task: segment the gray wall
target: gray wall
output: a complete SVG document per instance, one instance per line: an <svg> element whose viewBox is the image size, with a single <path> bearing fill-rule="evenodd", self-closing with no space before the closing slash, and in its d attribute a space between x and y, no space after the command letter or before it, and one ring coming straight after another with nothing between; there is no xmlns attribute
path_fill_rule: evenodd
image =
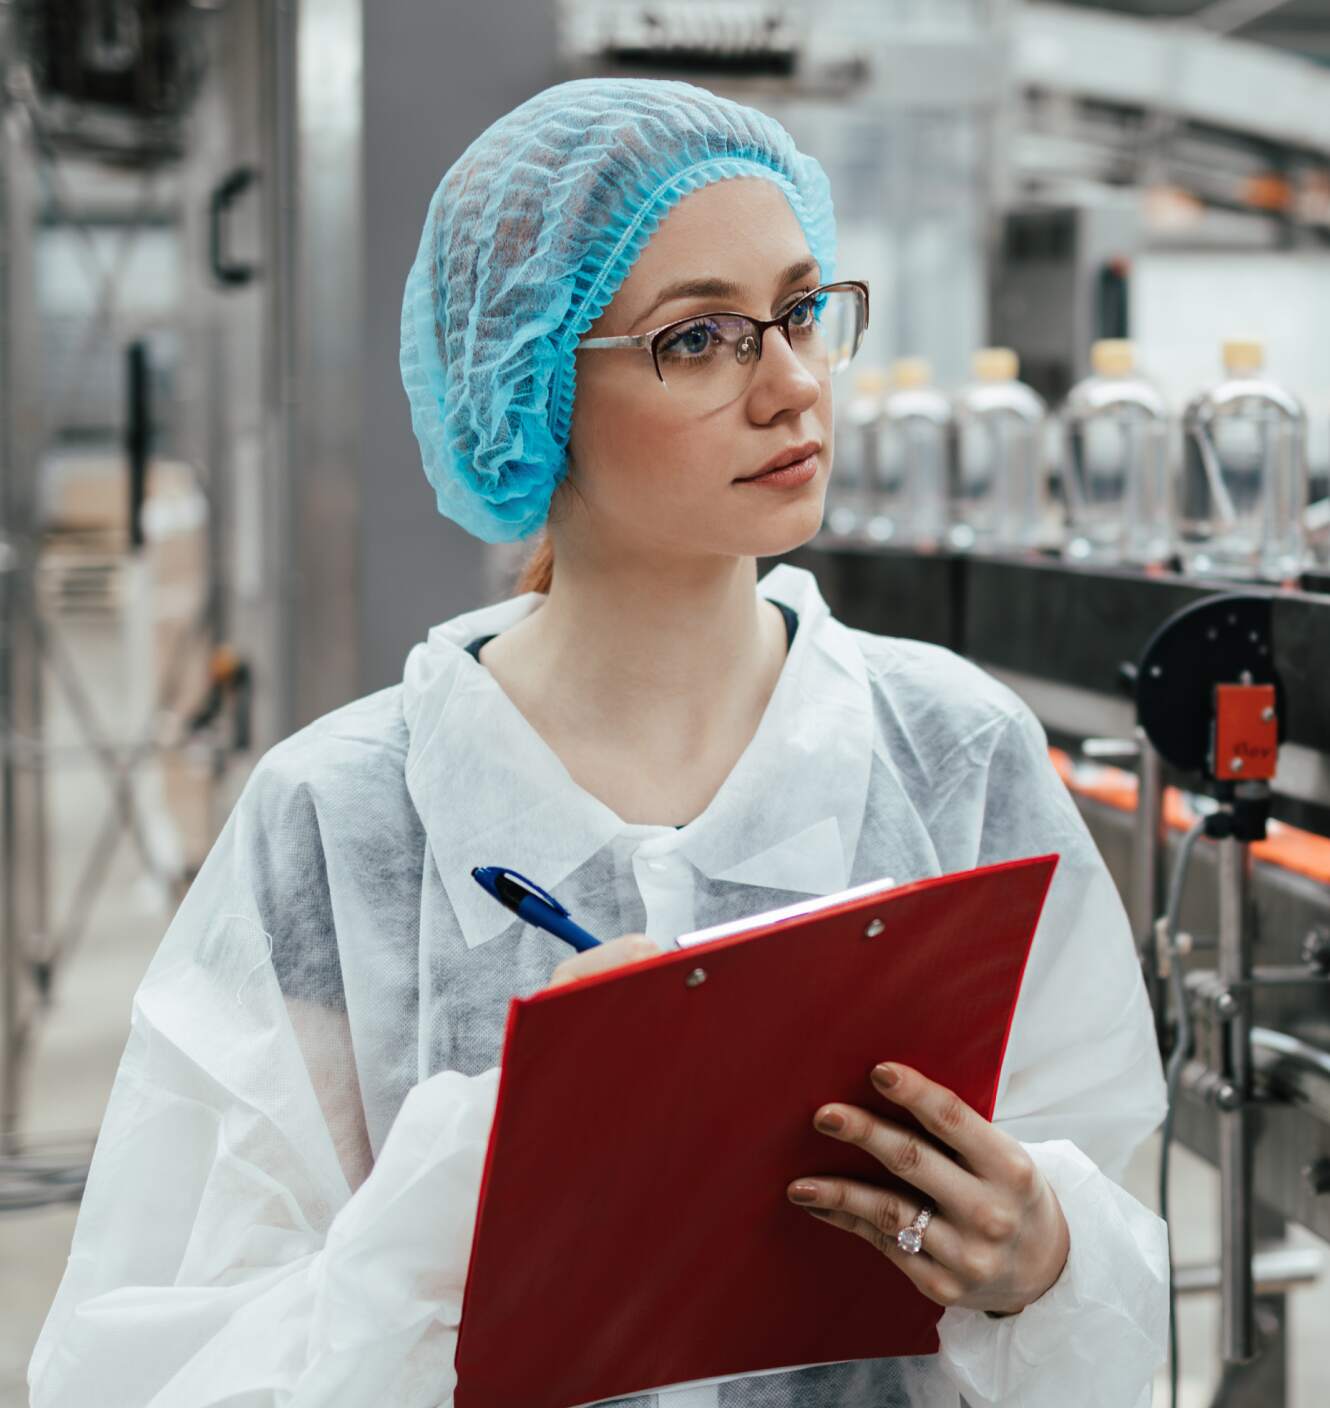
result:
<svg viewBox="0 0 1330 1408"><path fill-rule="evenodd" d="M360 500L359 682L362 693L399 680L404 655L432 624L482 602L487 588L484 546L438 514L421 466L398 371L399 316L404 279L418 242L427 204L442 174L485 126L555 79L555 0L486 0L481 5L452 0L394 0L364 6L365 311L363 357L362 478Z"/></svg>

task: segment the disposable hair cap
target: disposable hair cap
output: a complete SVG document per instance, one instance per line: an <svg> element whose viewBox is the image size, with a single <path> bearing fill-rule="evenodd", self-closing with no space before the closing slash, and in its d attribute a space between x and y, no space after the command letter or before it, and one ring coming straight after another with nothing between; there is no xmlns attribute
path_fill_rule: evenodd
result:
<svg viewBox="0 0 1330 1408"><path fill-rule="evenodd" d="M544 524L552 494L564 475L574 396L576 343L606 307L664 216L685 195L716 180L756 176L775 181L790 202L824 282L834 277L835 229L829 184L818 161L799 152L788 132L771 117L687 83L661 80L591 78L556 85L537 94L485 130L444 175L430 203L417 254L407 277L402 313L400 366L427 478L435 489L439 510L481 539L493 542L525 538Z"/></svg>

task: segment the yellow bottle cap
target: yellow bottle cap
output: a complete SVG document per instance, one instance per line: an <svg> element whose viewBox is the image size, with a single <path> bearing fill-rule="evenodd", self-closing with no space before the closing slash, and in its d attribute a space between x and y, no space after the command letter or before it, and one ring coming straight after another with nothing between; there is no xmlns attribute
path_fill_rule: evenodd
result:
<svg viewBox="0 0 1330 1408"><path fill-rule="evenodd" d="M920 357L908 357L897 360L892 364L891 373L893 384L899 389L916 389L930 385L933 378L932 364L927 359Z"/></svg>
<svg viewBox="0 0 1330 1408"><path fill-rule="evenodd" d="M1019 358L1016 352L1010 348L992 347L979 350L974 356L972 366L974 376L978 381L990 382L1014 380L1019 376Z"/></svg>
<svg viewBox="0 0 1330 1408"><path fill-rule="evenodd" d="M1104 339L1093 343L1091 350L1091 365L1095 374L1104 377L1123 377L1131 375L1135 367L1135 350L1132 342L1121 339Z"/></svg>
<svg viewBox="0 0 1330 1408"><path fill-rule="evenodd" d="M888 375L885 369L877 366L869 366L857 369L853 381L853 387L855 395L868 396L878 395L886 390L889 383Z"/></svg>
<svg viewBox="0 0 1330 1408"><path fill-rule="evenodd" d="M1230 376L1252 375L1261 371L1264 366L1265 356L1263 343L1256 340L1230 340L1224 342L1222 349L1223 364L1226 371Z"/></svg>

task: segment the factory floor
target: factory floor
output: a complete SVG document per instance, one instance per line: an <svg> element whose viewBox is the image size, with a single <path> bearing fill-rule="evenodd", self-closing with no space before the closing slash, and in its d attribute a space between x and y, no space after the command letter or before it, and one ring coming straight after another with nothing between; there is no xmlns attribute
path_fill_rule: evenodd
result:
<svg viewBox="0 0 1330 1408"><path fill-rule="evenodd" d="M125 1039L132 995L168 919L170 904L144 879L127 842L123 840L84 939L58 979L55 1002L39 1028L29 1065L21 1127L34 1142L50 1135L96 1130ZM76 1208L68 1205L0 1215L0 1408L26 1406L25 1370L36 1337L63 1271L76 1217ZM51 890L58 898L68 895L77 864L101 821L106 785L95 769L65 765L53 777L49 803L55 837ZM1326 1274L1317 1285L1295 1291L1290 1298L1290 1388L1286 1408L1316 1408L1330 1401L1330 1359L1325 1350L1325 1327L1330 1324L1330 1256ZM1217 1177L1210 1167L1180 1150L1176 1153L1173 1190L1175 1254L1180 1262L1201 1262L1217 1255L1218 1203ZM1217 1376L1218 1302L1212 1295L1185 1298L1180 1309L1182 1383L1181 1408L1206 1408ZM117 674L112 646L91 626L71 640L93 679L113 680ZM1153 1139L1135 1157L1127 1179L1131 1192L1153 1207L1158 1151ZM71 742L77 736L55 690L50 699L52 741ZM1318 1245L1306 1234L1291 1228L1290 1239L1302 1245ZM1167 1393L1159 1391L1154 1401L1164 1405Z"/></svg>

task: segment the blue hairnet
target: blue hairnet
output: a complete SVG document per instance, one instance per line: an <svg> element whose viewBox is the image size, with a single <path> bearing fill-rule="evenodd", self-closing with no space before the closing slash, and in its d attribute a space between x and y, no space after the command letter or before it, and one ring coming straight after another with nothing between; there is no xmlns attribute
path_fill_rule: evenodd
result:
<svg viewBox="0 0 1330 1408"><path fill-rule="evenodd" d="M765 114L680 81L592 78L555 85L520 105L482 133L445 174L431 201L418 251L407 280L402 313L401 370L426 474L436 491L439 511L490 542L525 538L544 523L553 491L564 475L574 396L576 343L608 304L664 216L685 194L717 180L758 175L777 183L797 216L824 282L832 277L836 233L828 180L817 160L800 153L783 127Z"/></svg>

